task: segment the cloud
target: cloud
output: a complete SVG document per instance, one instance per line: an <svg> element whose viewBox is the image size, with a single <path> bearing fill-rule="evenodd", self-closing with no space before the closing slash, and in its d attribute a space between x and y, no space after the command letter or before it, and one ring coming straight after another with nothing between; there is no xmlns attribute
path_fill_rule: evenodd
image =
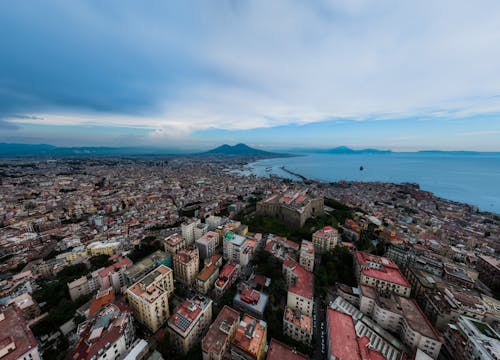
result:
<svg viewBox="0 0 500 360"><path fill-rule="evenodd" d="M233 130L274 127L289 124L305 124L334 119L355 120L401 118L423 115L434 120L483 114L500 113L500 31L500 3L496 1L425 1L403 2L396 0L314 1L257 1L200 2L198 1L173 2L153 1L146 5L136 2L64 1L0 3L0 45L7 55L0 58L0 114L25 114L27 118L8 117L10 123L32 123L52 125L80 125L85 124L150 128L152 139L163 137L185 139L194 131L216 128Z"/></svg>

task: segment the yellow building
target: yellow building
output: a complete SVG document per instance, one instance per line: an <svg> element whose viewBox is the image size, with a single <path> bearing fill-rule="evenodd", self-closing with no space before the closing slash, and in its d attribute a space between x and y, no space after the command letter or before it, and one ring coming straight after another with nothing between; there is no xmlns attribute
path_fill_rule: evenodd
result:
<svg viewBox="0 0 500 360"><path fill-rule="evenodd" d="M118 242L102 242L98 241L92 243L87 246L87 254L91 256L103 255L107 255L111 256L111 255L115 254L119 247L120 243Z"/></svg>
<svg viewBox="0 0 500 360"><path fill-rule="evenodd" d="M155 332L166 322L170 315L169 308L168 297L174 290L172 270L166 266L161 265L127 289L127 297L135 318L153 332Z"/></svg>

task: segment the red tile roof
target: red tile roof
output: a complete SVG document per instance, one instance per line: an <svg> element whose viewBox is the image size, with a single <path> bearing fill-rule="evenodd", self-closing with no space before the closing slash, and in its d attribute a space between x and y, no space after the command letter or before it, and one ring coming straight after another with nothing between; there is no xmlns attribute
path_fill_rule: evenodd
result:
<svg viewBox="0 0 500 360"><path fill-rule="evenodd" d="M266 360L306 360L310 358L305 355L300 353L293 349L289 346L273 338L272 337L268 350Z"/></svg>
<svg viewBox="0 0 500 360"><path fill-rule="evenodd" d="M298 263L294 260L289 257L287 257L284 262L284 266L289 267L295 276L296 280L294 284L289 285L288 290L293 293L309 299L313 299L313 289L314 283L313 274L304 268Z"/></svg>
<svg viewBox="0 0 500 360"><path fill-rule="evenodd" d="M15 349L2 357L2 360L15 360L21 357L33 348L37 346L37 342L31 331L27 325L25 320L21 312L17 306L9 306L2 311L4 317L0 324L0 341L5 342L5 346L13 341L15 344Z"/></svg>
<svg viewBox="0 0 500 360"><path fill-rule="evenodd" d="M115 296L114 291L111 289L107 289L109 290L100 291L93 299L89 310L89 314L91 317L98 313L101 308L107 304L112 303L114 302Z"/></svg>
<svg viewBox="0 0 500 360"><path fill-rule="evenodd" d="M356 252L356 260L360 267L362 273L366 276L407 287L412 287L401 273L398 266L390 259L362 252ZM370 263L376 264L376 267L371 265Z"/></svg>

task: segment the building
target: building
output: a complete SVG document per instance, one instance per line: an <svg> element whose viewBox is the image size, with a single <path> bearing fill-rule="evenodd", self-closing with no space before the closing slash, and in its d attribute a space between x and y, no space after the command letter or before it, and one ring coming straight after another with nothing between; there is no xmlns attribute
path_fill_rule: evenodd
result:
<svg viewBox="0 0 500 360"><path fill-rule="evenodd" d="M215 296L222 296L225 292L228 289L236 282L240 274L240 269L241 269L239 264L227 263L221 270L219 273L219 276L214 286L214 290Z"/></svg>
<svg viewBox="0 0 500 360"><path fill-rule="evenodd" d="M316 231L312 236L312 241L314 245L314 249L317 254L322 254L327 253L333 250L337 245L339 241L339 235L337 229L330 226L326 226L320 230Z"/></svg>
<svg viewBox="0 0 500 360"><path fill-rule="evenodd" d="M113 304L107 304L92 318L84 322L78 326L77 334L79 338L67 359L78 360L115 359L123 358L131 349L135 339L135 330L131 313L128 311L121 311L117 305Z"/></svg>
<svg viewBox="0 0 500 360"><path fill-rule="evenodd" d="M314 216L321 216L324 212L324 202L323 198L316 197L312 197L307 194L307 189L301 190L292 190L288 191L283 194L275 194L262 201L258 202L256 206L256 214L259 216L271 216L279 219L288 225L296 228L300 228L305 224L306 220Z"/></svg>
<svg viewBox="0 0 500 360"><path fill-rule="evenodd" d="M71 282L67 284L70 296L73 301L75 301L81 297L95 292L100 289L100 281L99 272L105 268L101 268L93 272Z"/></svg>
<svg viewBox="0 0 500 360"><path fill-rule="evenodd" d="M203 235L195 241L196 246L199 250L199 254L201 259L205 259L209 258L215 254L215 251L219 242L219 234L213 231L209 231Z"/></svg>
<svg viewBox="0 0 500 360"><path fill-rule="evenodd" d="M381 327L370 318L346 300L339 296L330 304L330 308L351 316L355 329L356 335L358 338L367 337L371 348L383 355L386 360L398 360L406 358L409 358L412 352L411 349L400 340L386 330Z"/></svg>
<svg viewBox="0 0 500 360"><path fill-rule="evenodd" d="M209 230L214 230L219 226L222 224L222 218L219 216L210 215L205 219L205 223L209 226Z"/></svg>
<svg viewBox="0 0 500 360"><path fill-rule="evenodd" d="M266 240L266 245L264 250L270 253L277 258L283 261L288 254L292 254L294 255L298 252L299 248L299 244L290 240L285 237L276 236L272 234L269 234Z"/></svg>
<svg viewBox="0 0 500 360"><path fill-rule="evenodd" d="M125 270L125 277L127 281L127 285L129 286L135 283L146 275L160 265L164 264L168 257L166 253L160 250L159 249L145 258L134 264L130 267Z"/></svg>
<svg viewBox="0 0 500 360"><path fill-rule="evenodd" d="M360 252L356 252L354 259L354 271L359 284L368 285L377 288L378 292L384 295L389 294L393 292L401 296L410 297L411 293L411 286L404 276L401 273L397 265L390 259L373 255L368 253Z"/></svg>
<svg viewBox="0 0 500 360"><path fill-rule="evenodd" d="M182 284L187 287L191 286L195 283L197 275L199 271L199 253L198 248L191 246L179 252L175 255L173 259L174 271L175 279Z"/></svg>
<svg viewBox="0 0 500 360"><path fill-rule="evenodd" d="M174 290L172 270L163 265L157 268L133 285L127 289L127 298L137 321L144 325L153 333L157 331L167 320L169 316L169 306L168 297Z"/></svg>
<svg viewBox="0 0 500 360"><path fill-rule="evenodd" d="M119 293L123 287L127 286L127 281L125 273L126 269L131 267L133 264L129 258L126 257L111 265L106 268L102 269L98 272L99 277L98 279L101 289L106 289L112 287L116 293Z"/></svg>
<svg viewBox="0 0 500 360"><path fill-rule="evenodd" d="M249 264L250 261L253 254L253 248L248 244L248 240L243 236L235 234L233 232L229 232L224 236L223 243L223 253L224 259L235 264L238 264L243 267Z"/></svg>
<svg viewBox="0 0 500 360"><path fill-rule="evenodd" d="M479 273L479 279L485 284L490 287L498 286L500 282L500 260L490 256L484 255L479 255L477 260L476 267Z"/></svg>
<svg viewBox="0 0 500 360"><path fill-rule="evenodd" d="M302 354L289 346L273 338L272 337L268 348L266 360L306 360L310 358L303 354Z"/></svg>
<svg viewBox="0 0 500 360"><path fill-rule="evenodd" d="M500 359L500 335L497 331L487 324L483 322L464 316L460 316L455 324L449 324L447 330L444 335L446 342L446 346L453 359L462 360L474 360L478 359L491 360L496 360Z"/></svg>
<svg viewBox="0 0 500 360"><path fill-rule="evenodd" d="M284 312L283 323L283 333L291 338L295 340L309 345L311 343L313 335L313 321L311 316L307 316L296 310L287 307Z"/></svg>
<svg viewBox="0 0 500 360"><path fill-rule="evenodd" d="M38 304L32 297L30 293L25 292L10 299L7 303L7 305L15 304L21 311L23 315L26 320L31 320L39 316L42 313Z"/></svg>
<svg viewBox="0 0 500 360"><path fill-rule="evenodd" d="M352 316L332 308L328 308L327 313L327 359L358 360L381 360L387 358L374 349L370 344L370 339L366 336L359 337L356 332Z"/></svg>
<svg viewBox="0 0 500 360"><path fill-rule="evenodd" d="M209 231L209 227L208 224L202 223L198 223L194 228L194 239L196 240L203 236L204 235Z"/></svg>
<svg viewBox="0 0 500 360"><path fill-rule="evenodd" d="M399 296L393 293L388 297L381 297L375 288L364 285L360 285L360 308L361 312L369 316L378 324L383 328L392 332L400 334L402 341L412 349L419 348L435 360L438 356L442 345L442 340L440 336L431 324L427 317L414 300Z"/></svg>
<svg viewBox="0 0 500 360"><path fill-rule="evenodd" d="M200 341L203 333L210 325L212 317L212 300L198 296L191 299L188 299L184 301L168 320L167 328L171 336L171 341L176 349L183 354L186 354L196 343Z"/></svg>
<svg viewBox="0 0 500 360"><path fill-rule="evenodd" d="M186 243L183 237L177 233L175 233L171 235L164 239L164 245L165 253L173 257L173 256L186 247Z"/></svg>
<svg viewBox="0 0 500 360"><path fill-rule="evenodd" d="M268 296L264 293L254 289L252 289L245 284L241 284L238 289L238 291L235 295L233 299L233 305L235 309L245 312L261 320L264 316L264 312L268 301Z"/></svg>
<svg viewBox="0 0 500 360"><path fill-rule="evenodd" d="M196 239L195 240L195 235L194 230L197 225L201 223L200 219L193 218L181 224L181 230L182 236L185 241L187 246L192 245Z"/></svg>
<svg viewBox="0 0 500 360"><path fill-rule="evenodd" d="M3 360L40 360L40 354L38 350L38 345L36 340L21 312L14 304L1 309L0 316L0 358Z"/></svg>
<svg viewBox="0 0 500 360"><path fill-rule="evenodd" d="M93 256L103 255L107 255L111 256L117 252L120 246L120 242L103 242L97 241L87 245L87 251L88 255Z"/></svg>
<svg viewBox="0 0 500 360"><path fill-rule="evenodd" d="M203 294L207 294L214 285L219 275L219 269L222 263L222 257L219 253L210 258L205 261L205 265L201 272L197 275L196 280L196 288L199 292Z"/></svg>
<svg viewBox="0 0 500 360"><path fill-rule="evenodd" d="M285 280L288 286L287 299L287 306L309 316L312 316L314 303L313 292L314 281L312 273L303 268L303 267L290 257L287 257L283 263L283 272Z"/></svg>
<svg viewBox="0 0 500 360"><path fill-rule="evenodd" d="M314 263L315 253L314 244L311 242L306 240L302 240L300 249L299 260L299 264L303 267L308 271L313 272L314 267Z"/></svg>
<svg viewBox="0 0 500 360"><path fill-rule="evenodd" d="M233 339L231 343L231 357L235 360L259 360L264 359L267 342L267 324L262 320L258 320L249 315L245 314L242 319L237 328Z"/></svg>
<svg viewBox="0 0 500 360"><path fill-rule="evenodd" d="M224 306L213 323L211 324L207 333L202 340L202 348L203 360L221 360L227 357L230 348L230 344L233 338L240 321L240 313L228 306Z"/></svg>

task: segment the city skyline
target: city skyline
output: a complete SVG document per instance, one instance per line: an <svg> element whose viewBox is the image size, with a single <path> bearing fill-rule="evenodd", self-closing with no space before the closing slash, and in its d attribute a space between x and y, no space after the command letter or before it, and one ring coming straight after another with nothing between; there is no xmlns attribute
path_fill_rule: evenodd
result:
<svg viewBox="0 0 500 360"><path fill-rule="evenodd" d="M196 1L170 4L154 2L147 7L135 3L65 2L52 1L42 4L34 2L0 4L0 45L5 55L0 60L0 142L21 143L44 143L60 146L146 146L201 150L227 143L244 143L263 149L350 147L388 149L395 151L446 150L500 151L500 77L498 29L500 4L488 0L473 4L453 1L412 3L359 1L301 3L288 1L268 2L231 2L207 5Z"/></svg>

